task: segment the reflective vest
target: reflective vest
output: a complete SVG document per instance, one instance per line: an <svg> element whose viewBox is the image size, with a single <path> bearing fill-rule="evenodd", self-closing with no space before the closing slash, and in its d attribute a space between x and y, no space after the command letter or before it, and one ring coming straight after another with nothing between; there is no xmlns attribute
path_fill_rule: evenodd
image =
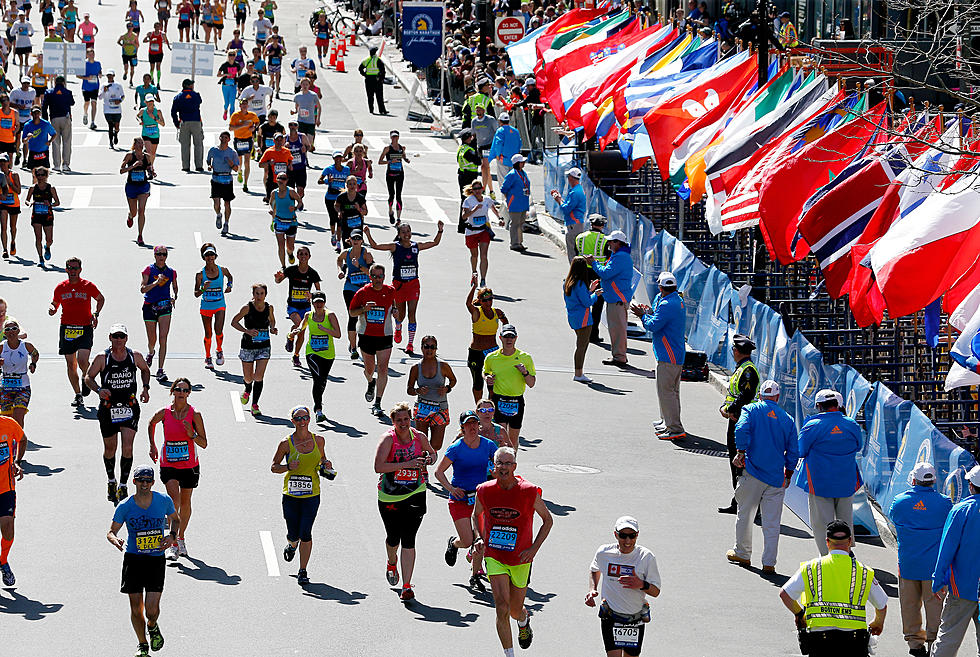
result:
<svg viewBox="0 0 980 657"><path fill-rule="evenodd" d="M874 579L874 571L848 555L832 554L801 564L804 577L804 619L808 629L823 627L832 627L848 630L867 629L866 605Z"/></svg>
<svg viewBox="0 0 980 657"><path fill-rule="evenodd" d="M781 45L785 47L792 48L798 47L799 43L795 26L791 23L786 23L780 27L778 39Z"/></svg>
<svg viewBox="0 0 980 657"><path fill-rule="evenodd" d="M728 393L725 399L725 407L734 403L741 393L741 378L743 373L748 369L752 369L760 380L759 373L756 367L749 357L740 363L731 377L729 382ZM753 399L758 399L758 386L756 392Z"/></svg>
<svg viewBox="0 0 980 657"><path fill-rule="evenodd" d="M465 104L470 107L471 112L475 117L477 106L481 106L487 109L492 105L492 101L490 97L484 94L478 92L466 99Z"/></svg>
<svg viewBox="0 0 980 657"><path fill-rule="evenodd" d="M365 75L370 76L375 76L379 75L379 67L378 65L379 61L378 57L369 57L363 61L365 68Z"/></svg>
<svg viewBox="0 0 980 657"><path fill-rule="evenodd" d="M575 240L577 254L582 256L593 255L597 263L604 263L609 257L605 255L605 249L607 242L606 236L600 232L591 230L579 234Z"/></svg>
<svg viewBox="0 0 980 657"><path fill-rule="evenodd" d="M465 156L468 150L474 152L476 151L470 144L462 144L457 152L457 158L458 168L460 172L465 171L477 172L479 169L478 165L466 159Z"/></svg>

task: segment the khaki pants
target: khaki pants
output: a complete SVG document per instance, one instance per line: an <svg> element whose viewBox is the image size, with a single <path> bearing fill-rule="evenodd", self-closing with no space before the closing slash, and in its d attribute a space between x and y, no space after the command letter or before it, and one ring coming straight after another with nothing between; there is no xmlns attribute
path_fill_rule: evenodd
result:
<svg viewBox="0 0 980 657"><path fill-rule="evenodd" d="M932 657L956 657L961 644L972 620L977 635L978 653L980 655L980 622L977 618L978 608L978 602L955 597L948 593L943 606L937 638L932 648Z"/></svg>
<svg viewBox="0 0 980 657"><path fill-rule="evenodd" d="M195 168L199 169L203 168L204 156L204 135L201 121L182 121L179 127L179 132L178 136L181 154L182 166L183 169L190 169L191 145L193 140Z"/></svg>
<svg viewBox="0 0 980 657"><path fill-rule="evenodd" d="M828 550L826 539L826 527L832 520L839 519L850 525L853 536L853 495L845 498L827 498L810 494L808 502L811 530L821 556L827 556Z"/></svg>
<svg viewBox="0 0 980 657"><path fill-rule="evenodd" d="M583 222L569 226L565 225L565 237L566 253L569 264L576 255L576 248L575 241L577 236L583 232L585 229Z"/></svg>
<svg viewBox="0 0 980 657"><path fill-rule="evenodd" d="M753 526L757 508L761 508L764 547L762 557L763 566L776 566L778 543L780 532L781 517L785 488L771 486L745 472L739 477L735 495L737 506L735 554L740 558L751 559Z"/></svg>
<svg viewBox="0 0 980 657"><path fill-rule="evenodd" d="M904 637L910 649L924 646L926 642L931 643L935 642L943 606L942 601L936 599L932 592L932 580L908 580L900 577L898 581L900 606ZM926 614L926 629L922 628L922 609L924 605Z"/></svg>
<svg viewBox="0 0 980 657"><path fill-rule="evenodd" d="M527 217L528 211L518 212L507 211L511 247L517 246L521 246L523 242L523 226Z"/></svg>
<svg viewBox="0 0 980 657"><path fill-rule="evenodd" d="M685 433L681 420L681 411L679 395L682 365L657 361L656 376L658 400L663 421L666 426L666 433L672 436ZM609 305L610 309L615 306ZM611 314L606 316L611 318ZM610 328L612 324L610 320Z"/></svg>
<svg viewBox="0 0 980 657"><path fill-rule="evenodd" d="M55 136L51 144L52 162L55 169L60 168L64 165L70 167L71 156L72 152L72 124L70 116L52 118L51 123L55 131Z"/></svg>
<svg viewBox="0 0 980 657"><path fill-rule="evenodd" d="M613 359L624 362L627 362L627 307L625 303L621 302L609 302L607 305L607 323L610 336L611 352Z"/></svg>

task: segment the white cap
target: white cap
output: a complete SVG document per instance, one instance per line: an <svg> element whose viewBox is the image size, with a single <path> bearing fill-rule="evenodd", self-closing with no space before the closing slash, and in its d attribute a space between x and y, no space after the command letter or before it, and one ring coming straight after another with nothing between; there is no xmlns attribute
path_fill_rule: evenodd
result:
<svg viewBox="0 0 980 657"><path fill-rule="evenodd" d="M109 333L111 335L115 333L122 333L128 335L128 330L125 324L117 323L110 326Z"/></svg>
<svg viewBox="0 0 980 657"><path fill-rule="evenodd" d="M572 177L576 179L581 179L584 173L577 167L571 167L566 173L566 175Z"/></svg>
<svg viewBox="0 0 980 657"><path fill-rule="evenodd" d="M107 76L111 75L115 76L116 74L114 70L115 69L109 69L105 71L105 75Z"/></svg>
<svg viewBox="0 0 980 657"><path fill-rule="evenodd" d="M514 164L526 162L526 159L522 154L518 153L514 155L513 155L511 159L512 164Z"/></svg>
<svg viewBox="0 0 980 657"><path fill-rule="evenodd" d="M927 462L918 462L913 468L911 472L911 476L914 481L929 482L934 482L936 478L936 471L933 465Z"/></svg>
<svg viewBox="0 0 980 657"><path fill-rule="evenodd" d="M509 122L510 120L510 116L508 112L505 112L501 113L498 120L504 122Z"/></svg>
<svg viewBox="0 0 980 657"><path fill-rule="evenodd" d="M976 487L980 487L980 466L974 466L971 470L966 473L966 479Z"/></svg>
<svg viewBox="0 0 980 657"><path fill-rule="evenodd" d="M610 233L607 237L608 242L614 240L619 241L625 244L629 245L629 241L627 237L623 231L619 230L615 230Z"/></svg>
<svg viewBox="0 0 980 657"><path fill-rule="evenodd" d="M659 286L676 287L677 283L676 279L672 272L668 271L664 271L659 274L657 282Z"/></svg>
<svg viewBox="0 0 980 657"><path fill-rule="evenodd" d="M760 389L760 396L767 397L777 397L780 393L780 385L775 381L770 379L763 382Z"/></svg>
<svg viewBox="0 0 980 657"><path fill-rule="evenodd" d="M639 533L639 527L638 522L633 516L622 516L616 520L614 527L615 531L618 531L626 529L631 529L635 532Z"/></svg>
<svg viewBox="0 0 980 657"><path fill-rule="evenodd" d="M817 394L815 399L816 403L823 403L831 401L837 401L839 405L839 398L837 392L831 389L821 389Z"/></svg>

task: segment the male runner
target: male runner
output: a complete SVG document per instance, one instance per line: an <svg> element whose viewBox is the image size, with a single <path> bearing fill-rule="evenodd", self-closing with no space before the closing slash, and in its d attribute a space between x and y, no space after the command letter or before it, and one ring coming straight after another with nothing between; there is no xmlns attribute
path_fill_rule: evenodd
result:
<svg viewBox="0 0 980 657"><path fill-rule="evenodd" d="M79 370L83 375L89 370L89 357L93 342L93 333L98 323L98 316L105 302L105 298L94 284L80 277L82 266L81 260L75 256L66 261L67 280L60 283L56 286L48 312L52 316L56 314L60 306L62 310L59 341L59 353L65 356L68 378L75 395L73 405L80 408L83 404L83 396L89 395L89 389L80 384ZM96 300L96 311L91 310L91 300Z"/></svg>
<svg viewBox="0 0 980 657"><path fill-rule="evenodd" d="M16 504L15 481L23 478L24 473L20 464L26 452L27 440L22 428L15 420L9 417L0 416L0 573L4 586L15 586L15 577L7 560L14 538L14 520Z"/></svg>

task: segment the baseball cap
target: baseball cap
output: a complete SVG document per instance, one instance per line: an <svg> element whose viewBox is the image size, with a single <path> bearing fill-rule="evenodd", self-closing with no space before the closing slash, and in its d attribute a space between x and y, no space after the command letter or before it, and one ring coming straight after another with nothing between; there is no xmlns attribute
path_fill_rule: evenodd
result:
<svg viewBox="0 0 980 657"><path fill-rule="evenodd" d="M314 291L311 295L311 302L315 302L319 300L326 302L326 294L322 291Z"/></svg>
<svg viewBox="0 0 980 657"><path fill-rule="evenodd" d="M821 389L817 394L815 399L816 403L823 403L833 401L838 401L837 392L831 389Z"/></svg>
<svg viewBox="0 0 980 657"><path fill-rule="evenodd" d="M106 76L113 75L111 76L115 76L116 73L115 73L114 69L108 69L105 73Z"/></svg>
<svg viewBox="0 0 980 657"><path fill-rule="evenodd" d="M518 334L515 326L511 324L506 324L501 328L500 332L500 336L504 337L507 336L511 336L516 337Z"/></svg>
<svg viewBox="0 0 980 657"><path fill-rule="evenodd" d="M110 335L118 333L122 333L128 336L128 330L125 324L120 323L116 323L111 325L109 331Z"/></svg>
<svg viewBox="0 0 980 657"><path fill-rule="evenodd" d="M980 488L980 466L974 466L971 470L967 472L966 476L967 480L975 486Z"/></svg>
<svg viewBox="0 0 980 657"><path fill-rule="evenodd" d="M363 239L363 232L360 230L352 230L349 236L350 239L356 238L359 239Z"/></svg>
<svg viewBox="0 0 980 657"><path fill-rule="evenodd" d="M32 81L30 77L25 76L21 78L21 82L24 83L31 83L31 81Z"/></svg>
<svg viewBox="0 0 980 657"><path fill-rule="evenodd" d="M790 12L786 11L783 12L779 14L780 19L781 18L790 18L791 16Z"/></svg>
<svg viewBox="0 0 980 657"><path fill-rule="evenodd" d="M162 245L158 245L154 247L153 251L154 255L159 254L168 254L168 250L166 246Z"/></svg>
<svg viewBox="0 0 980 657"><path fill-rule="evenodd" d="M458 134L458 135L461 140L468 138L471 134L472 136L472 132L469 128L461 130Z"/></svg>
<svg viewBox="0 0 980 657"><path fill-rule="evenodd" d="M572 177L576 179L581 179L584 173L577 167L571 167L566 173L566 175Z"/></svg>
<svg viewBox="0 0 980 657"><path fill-rule="evenodd" d="M143 464L136 466L133 470L133 480L138 480L142 479L152 481L155 479L155 473L153 467L147 464Z"/></svg>
<svg viewBox="0 0 980 657"><path fill-rule="evenodd" d="M511 159L512 164L514 164L526 162L526 159L522 154L518 153L514 155L513 155Z"/></svg>
<svg viewBox="0 0 980 657"><path fill-rule="evenodd" d="M911 472L911 476L914 481L929 482L934 482L936 478L936 471L933 465L927 462L918 462L913 468Z"/></svg>
<svg viewBox="0 0 980 657"><path fill-rule="evenodd" d="M631 529L635 532L639 533L639 525L637 520L631 516L622 516L616 520L614 527L616 532L627 529Z"/></svg>
<svg viewBox="0 0 980 657"><path fill-rule="evenodd" d="M749 353L755 349L756 347L755 343L747 336L743 334L736 334L733 338L733 344L741 353Z"/></svg>
<svg viewBox="0 0 980 657"><path fill-rule="evenodd" d="M834 540L844 540L852 537L852 533L849 524L841 520L835 520L828 523L826 530L826 538Z"/></svg>
<svg viewBox="0 0 980 657"><path fill-rule="evenodd" d="M498 121L503 122L508 122L510 121L510 117L509 113L505 112L503 112L499 117Z"/></svg>
<svg viewBox="0 0 980 657"><path fill-rule="evenodd" d="M9 161L9 158L6 153L2 153L1 155L0 153L0 161Z"/></svg>
<svg viewBox="0 0 980 657"><path fill-rule="evenodd" d="M479 418L476 412L472 410L468 410L461 413L459 417L459 422L461 426L469 422L474 420L479 422Z"/></svg>
<svg viewBox="0 0 980 657"><path fill-rule="evenodd" d="M760 396L771 397L778 396L780 393L780 385L775 381L770 379L763 382L760 391Z"/></svg>
<svg viewBox="0 0 980 657"><path fill-rule="evenodd" d="M672 272L668 271L664 271L659 274L657 282L658 282L658 286L671 287L675 287L677 283L676 279Z"/></svg>
<svg viewBox="0 0 980 657"><path fill-rule="evenodd" d="M339 150L335 150L332 155L334 158L339 157L343 157L343 152Z"/></svg>
<svg viewBox="0 0 980 657"><path fill-rule="evenodd" d="M589 215L588 219L590 224L595 225L605 225L607 222L606 218L603 215L596 213Z"/></svg>
<svg viewBox="0 0 980 657"><path fill-rule="evenodd" d="M615 230L610 233L607 238L608 241L618 241L623 243L629 246L629 241L627 237L623 231L619 230Z"/></svg>
<svg viewBox="0 0 980 657"><path fill-rule="evenodd" d="M214 246L209 246L204 249L202 255L212 254L217 256L217 252Z"/></svg>

